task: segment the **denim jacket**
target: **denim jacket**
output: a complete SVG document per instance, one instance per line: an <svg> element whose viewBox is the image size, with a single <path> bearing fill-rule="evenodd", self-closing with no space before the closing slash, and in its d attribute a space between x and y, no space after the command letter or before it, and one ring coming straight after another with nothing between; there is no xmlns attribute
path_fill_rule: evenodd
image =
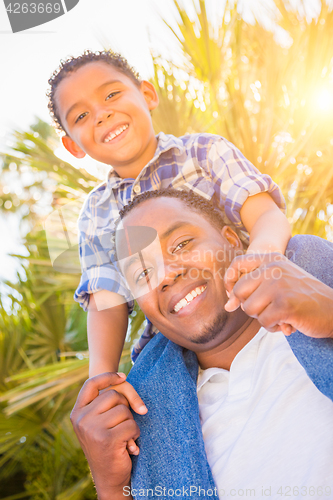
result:
<svg viewBox="0 0 333 500"><path fill-rule="evenodd" d="M145 416L133 415L140 428L140 437L137 442L140 449L140 455L133 458L132 481L131 486L134 498L149 497L162 499L175 498L190 498L207 500L218 497L211 471L206 458L200 422L196 385L198 370L197 358L194 353L175 344L159 333L146 345L127 378L143 399L149 410ZM333 339L314 339L297 332L286 338L295 355L313 382L322 393L333 400ZM329 286L333 286L333 244L314 236L296 236L290 240L286 254L288 258Z"/></svg>

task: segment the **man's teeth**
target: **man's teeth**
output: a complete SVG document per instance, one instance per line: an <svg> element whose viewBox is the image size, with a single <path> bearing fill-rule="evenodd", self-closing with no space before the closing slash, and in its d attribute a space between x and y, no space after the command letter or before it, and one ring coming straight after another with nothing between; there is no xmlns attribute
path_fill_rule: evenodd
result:
<svg viewBox="0 0 333 500"><path fill-rule="evenodd" d="M203 293L207 287L206 285L198 287L194 289L189 293L174 306L174 312L178 312L181 309L185 307L196 297Z"/></svg>
<svg viewBox="0 0 333 500"><path fill-rule="evenodd" d="M105 143L109 142L113 139L119 135L125 130L128 128L128 124L126 124L118 129L113 133L108 134L104 141Z"/></svg>

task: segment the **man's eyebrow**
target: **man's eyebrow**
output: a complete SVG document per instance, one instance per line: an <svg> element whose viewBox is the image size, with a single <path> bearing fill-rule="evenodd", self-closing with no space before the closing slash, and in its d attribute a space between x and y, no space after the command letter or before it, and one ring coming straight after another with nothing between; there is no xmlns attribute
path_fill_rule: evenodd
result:
<svg viewBox="0 0 333 500"><path fill-rule="evenodd" d="M180 222L177 222L170 227L160 236L161 240L168 238L172 233L178 229L186 226L190 226L191 224L188 222L178 221Z"/></svg>
<svg viewBox="0 0 333 500"><path fill-rule="evenodd" d="M97 88L97 91L101 90L105 87L109 86L113 84L124 83L120 81L122 80L111 80L104 83ZM73 110L74 108L78 107L81 103L81 101L77 101L79 102L74 103L69 109L66 114L66 119Z"/></svg>

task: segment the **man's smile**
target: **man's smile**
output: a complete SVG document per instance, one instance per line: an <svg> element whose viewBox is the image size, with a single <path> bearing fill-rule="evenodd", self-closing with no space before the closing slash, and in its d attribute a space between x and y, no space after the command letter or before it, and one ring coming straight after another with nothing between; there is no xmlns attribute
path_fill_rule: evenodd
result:
<svg viewBox="0 0 333 500"><path fill-rule="evenodd" d="M184 311L185 314L191 313L194 308L198 305L198 297L202 295L205 291L207 287L207 283L203 285L193 287L190 292L182 292L182 298L179 300L178 298L180 294L173 298L171 302L172 303L177 300L176 304L171 308L171 313L175 314L180 312L178 311ZM190 308L187 307L191 304L192 307ZM188 309L185 312L184 309L186 308Z"/></svg>

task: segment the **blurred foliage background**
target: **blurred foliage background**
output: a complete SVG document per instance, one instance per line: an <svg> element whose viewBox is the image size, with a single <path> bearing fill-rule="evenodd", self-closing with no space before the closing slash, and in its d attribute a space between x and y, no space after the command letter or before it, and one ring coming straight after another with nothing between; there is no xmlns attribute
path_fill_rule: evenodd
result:
<svg viewBox="0 0 333 500"><path fill-rule="evenodd" d="M174 1L177 26L168 25L171 35L177 39L180 53L177 64L153 52L154 72L153 82L159 92L160 104L153 114L155 130L180 136L189 133L204 132L222 135L235 144L254 165L269 175L281 186L287 201L287 213L294 233L310 233L333 240L333 217L333 118L333 18L332 5L319 0L310 13L309 2L299 2L298 8L290 0L276 0L266 12L265 23L254 14L253 22L244 21L237 2L227 2L222 12L215 12L211 0L193 0L194 12L188 13L181 0ZM16 256L21 266L16 281L6 283L0 302L0 499L12 500L26 498L37 500L79 500L96 498L86 463L70 424L69 415L79 389L88 375L86 331L86 315L72 299L80 275L59 272L51 264L43 224L48 214L72 201L79 202L101 180L57 158L54 152L59 146L59 139L48 124L37 119L28 131L13 131L12 152L1 155L0 207L1 213L16 212L25 230L25 254ZM141 333L144 317L137 307L132 315L120 369L126 372L130 369L129 348Z"/></svg>

